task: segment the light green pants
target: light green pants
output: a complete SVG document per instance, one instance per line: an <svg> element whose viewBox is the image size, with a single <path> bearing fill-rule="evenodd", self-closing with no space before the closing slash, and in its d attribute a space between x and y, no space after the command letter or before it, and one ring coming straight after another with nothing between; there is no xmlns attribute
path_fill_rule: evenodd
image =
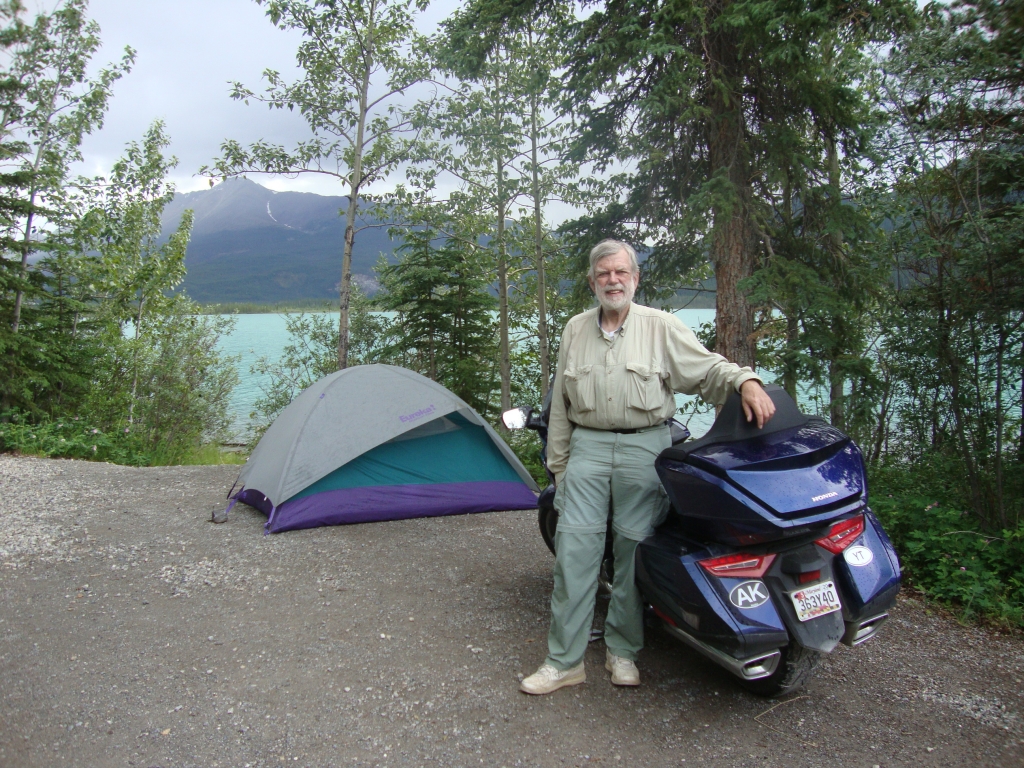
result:
<svg viewBox="0 0 1024 768"><path fill-rule="evenodd" d="M643 645L643 604L635 582L634 554L638 543L649 535L667 512L668 501L653 465L658 454L672 444L668 426L659 426L636 434L626 435L577 427L571 436L569 461L554 501L559 517L555 540L556 551L547 662L561 670L577 665L585 654L594 617L596 592L610 508L612 512L614 576L604 635L607 648L615 655L635 661Z"/></svg>

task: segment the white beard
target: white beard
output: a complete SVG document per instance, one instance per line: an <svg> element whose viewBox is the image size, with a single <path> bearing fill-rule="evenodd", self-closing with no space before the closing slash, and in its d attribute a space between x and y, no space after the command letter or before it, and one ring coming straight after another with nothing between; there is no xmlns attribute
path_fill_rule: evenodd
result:
<svg viewBox="0 0 1024 768"><path fill-rule="evenodd" d="M635 287L631 281L626 284L621 285L617 284L612 284L604 287L598 290L597 295L598 300L602 308L608 311L613 311L617 312L627 307L632 300L635 294ZM604 293L609 290L618 290L619 288L623 291L622 296L616 299L609 299Z"/></svg>

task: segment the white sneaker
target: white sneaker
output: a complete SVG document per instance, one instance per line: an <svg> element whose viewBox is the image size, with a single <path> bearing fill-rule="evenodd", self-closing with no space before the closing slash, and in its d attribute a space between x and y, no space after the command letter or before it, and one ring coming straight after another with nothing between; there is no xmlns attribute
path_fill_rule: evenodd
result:
<svg viewBox="0 0 1024 768"><path fill-rule="evenodd" d="M562 672L546 662L532 675L522 680L520 684L520 690L529 694L546 694L554 691L562 687L580 684L586 682L586 676L583 660L577 665Z"/></svg>
<svg viewBox="0 0 1024 768"><path fill-rule="evenodd" d="M611 681L614 685L623 686L638 686L640 682L639 672L634 662L628 659L616 656L606 649L606 658L605 667L611 674Z"/></svg>

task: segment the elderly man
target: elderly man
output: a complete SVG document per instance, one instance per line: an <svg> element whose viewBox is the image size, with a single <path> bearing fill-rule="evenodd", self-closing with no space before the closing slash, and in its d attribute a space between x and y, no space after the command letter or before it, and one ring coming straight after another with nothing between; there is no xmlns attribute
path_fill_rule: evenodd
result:
<svg viewBox="0 0 1024 768"><path fill-rule="evenodd" d="M673 393L700 394L706 401L721 405L731 391L740 391L746 417L762 427L775 411L756 374L706 350L675 315L631 303L640 278L635 251L626 243L607 239L592 249L588 279L600 305L572 318L566 325L560 345L549 424L547 463L556 480L555 505L559 513L547 659L537 672L521 681L521 691L539 695L586 681L584 658L593 619L599 568L604 551L609 507L612 511L614 577L605 628L606 666L615 685L633 686L640 684L635 660L643 644L642 602L634 578L634 550L668 511L668 501L654 468L654 458L672 443L667 421L676 411Z"/></svg>

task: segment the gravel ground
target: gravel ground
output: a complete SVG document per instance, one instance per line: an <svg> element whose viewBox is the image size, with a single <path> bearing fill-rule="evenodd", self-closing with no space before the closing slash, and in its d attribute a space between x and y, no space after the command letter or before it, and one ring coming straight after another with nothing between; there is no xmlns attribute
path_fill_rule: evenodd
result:
<svg viewBox="0 0 1024 768"><path fill-rule="evenodd" d="M540 698L518 693L517 682L543 659L552 563L528 511L315 529L264 537L260 513L238 506L223 526L207 522L234 479L237 467L129 468L95 463L0 456L0 767L67 766L448 766L1024 766L1024 639L958 625L911 599L901 599L881 636L856 650L841 647L824 661L805 690L774 701L741 692L730 677L658 631L652 632L640 663L644 683L639 689L616 689L607 680L600 642L588 651L589 683Z"/></svg>

